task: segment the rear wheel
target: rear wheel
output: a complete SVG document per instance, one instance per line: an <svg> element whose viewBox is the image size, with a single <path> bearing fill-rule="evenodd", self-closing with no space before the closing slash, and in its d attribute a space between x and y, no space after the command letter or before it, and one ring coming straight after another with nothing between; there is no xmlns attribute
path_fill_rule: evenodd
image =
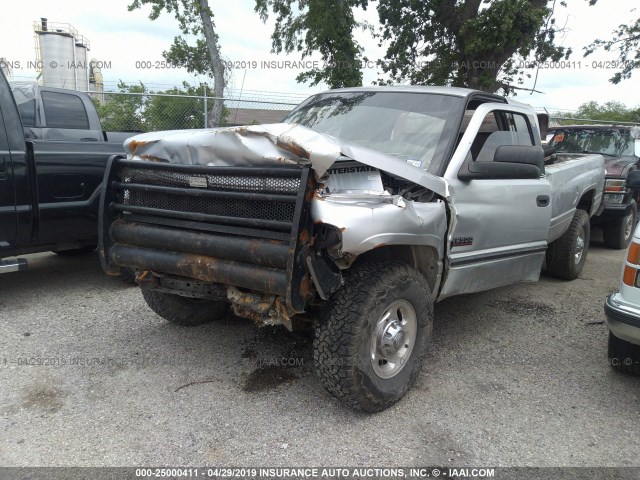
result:
<svg viewBox="0 0 640 480"><path fill-rule="evenodd" d="M577 278L581 272L585 264L589 246L590 236L590 225L588 213L583 210L576 210L573 218L569 227L562 237L551 243L548 247L546 256L547 270L552 275L564 279L571 280Z"/></svg>
<svg viewBox="0 0 640 480"><path fill-rule="evenodd" d="M632 201L630 211L627 215L603 226L603 239L606 246L615 249L625 249L631 240L637 219L637 206L635 201Z"/></svg>
<svg viewBox="0 0 640 480"><path fill-rule="evenodd" d="M608 354L610 365L616 370L625 373L636 375L640 375L640 345L636 345L616 337L613 333L609 332L608 350Z"/></svg>
<svg viewBox="0 0 640 480"><path fill-rule="evenodd" d="M345 284L324 306L315 332L314 349L314 361L317 374L324 387L334 396L356 409L368 412L378 412L388 407L400 399L415 382L426 356L426 349L431 337L433 318L433 309L429 287L425 279L419 272L404 264L378 261L366 263L354 267L345 278Z"/></svg>
<svg viewBox="0 0 640 480"><path fill-rule="evenodd" d="M142 287L141 291L144 299L149 307L157 314L166 320L177 325L184 326L196 326L211 322L224 316L228 310L228 305L225 301L198 299L185 297L173 294L146 289Z"/></svg>

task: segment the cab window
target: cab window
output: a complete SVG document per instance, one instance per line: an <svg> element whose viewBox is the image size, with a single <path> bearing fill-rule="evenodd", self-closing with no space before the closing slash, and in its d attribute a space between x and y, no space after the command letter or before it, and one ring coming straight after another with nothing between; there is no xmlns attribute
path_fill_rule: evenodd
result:
<svg viewBox="0 0 640 480"><path fill-rule="evenodd" d="M89 130L89 123L87 113L81 99L77 96L63 93L43 91L41 94L43 102L47 126L50 128L73 129L80 129Z"/></svg>

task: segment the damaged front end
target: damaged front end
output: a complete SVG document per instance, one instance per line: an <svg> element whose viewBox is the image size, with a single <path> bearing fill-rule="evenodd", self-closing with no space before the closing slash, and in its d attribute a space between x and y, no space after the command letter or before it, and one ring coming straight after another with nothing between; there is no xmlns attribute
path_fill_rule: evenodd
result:
<svg viewBox="0 0 640 480"><path fill-rule="evenodd" d="M223 299L231 303L236 314L263 324L283 324L292 330L294 317L305 312L311 305L329 297L342 284L342 272L361 254L388 245L410 245L430 247L442 259L447 218L445 204L448 194L445 181L392 157L341 142L298 125L277 124L261 126L182 132L163 132L138 136L128 141L129 159L113 159L106 172L102 199L100 253L104 270L113 275L125 268L135 269L140 287L193 298Z"/></svg>

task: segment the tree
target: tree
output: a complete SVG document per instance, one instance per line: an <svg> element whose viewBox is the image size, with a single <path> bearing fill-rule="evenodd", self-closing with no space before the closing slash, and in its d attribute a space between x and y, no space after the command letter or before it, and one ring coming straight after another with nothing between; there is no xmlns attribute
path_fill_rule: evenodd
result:
<svg viewBox="0 0 640 480"><path fill-rule="evenodd" d="M586 119L603 121L608 122L631 122L640 123L640 106L633 108L628 108L620 102L614 101L607 102L601 105L595 101L591 101L581 105L575 113L565 113L557 116L565 117L571 119ZM575 122L570 121L563 121L564 124Z"/></svg>
<svg viewBox="0 0 640 480"><path fill-rule="evenodd" d="M609 40L596 39L588 46L584 48L584 57L588 56L600 49L617 52L619 68L621 69L612 76L609 81L615 84L619 84L622 80L630 78L634 70L640 68L640 16L634 23L626 24L622 24L612 32L612 38ZM589 0L589 5L595 5L598 0Z"/></svg>
<svg viewBox="0 0 640 480"><path fill-rule="evenodd" d="M108 93L95 95L93 99L97 112L102 124L102 128L107 131L146 131L145 123L143 115L148 98L141 94L147 93L146 87L142 83L133 85L126 85L121 79L118 84L118 93Z"/></svg>
<svg viewBox="0 0 640 480"><path fill-rule="evenodd" d="M204 99L191 97L203 97L207 84L201 84L197 86L191 86L184 81L182 90L177 87L157 93L161 95L151 96L144 113L146 119L145 126L150 131L181 129L193 129L204 128ZM227 109L223 107L223 114L219 124L223 126L229 113Z"/></svg>
<svg viewBox="0 0 640 480"><path fill-rule="evenodd" d="M184 67L191 73L212 75L214 80L214 96L218 99L213 102L209 117L209 126L218 126L222 124L223 114L223 103L224 89L226 85L225 72L225 67L221 57L217 34L214 29L213 14L208 4L208 0L134 0L128 7L129 11L140 8L147 4L153 6L149 15L150 20L156 20L165 9L167 13L173 13L183 35L193 35L200 36L195 45L189 45L183 36L175 37L169 51L163 52L163 57L172 64Z"/></svg>
<svg viewBox="0 0 640 480"><path fill-rule="evenodd" d="M383 71L390 75L389 83L409 81L418 84L463 86L491 92L502 90L506 93L511 93L524 83L526 60L532 56L535 60L530 66L546 61L558 61L569 56L572 51L555 45L554 40L559 30L552 15L557 1L541 0L380 0L378 6L379 19L382 26L382 40L390 42L382 65Z"/></svg>
<svg viewBox="0 0 640 480"><path fill-rule="evenodd" d="M150 92L142 83L134 85L127 85L121 80L118 85L119 93L111 93L107 92L98 94L94 97L94 103L104 129L108 131L151 131L185 129L195 129L204 127L204 99L195 97L203 97L207 86L204 82L197 86L192 86L184 81L182 88L175 87L164 91ZM224 106L221 125L225 124L229 111Z"/></svg>
<svg viewBox="0 0 640 480"><path fill-rule="evenodd" d="M368 0L256 0L255 9L263 21L267 20L270 9L276 16L276 23L272 36L272 51L276 53L290 53L296 51L301 52L303 60L316 52L320 54L322 61L318 66L300 74L296 78L298 82L311 81L312 86L324 81L330 88L338 88L362 85L362 48L353 37L354 30L365 25L356 22L353 11L357 6L366 9Z"/></svg>

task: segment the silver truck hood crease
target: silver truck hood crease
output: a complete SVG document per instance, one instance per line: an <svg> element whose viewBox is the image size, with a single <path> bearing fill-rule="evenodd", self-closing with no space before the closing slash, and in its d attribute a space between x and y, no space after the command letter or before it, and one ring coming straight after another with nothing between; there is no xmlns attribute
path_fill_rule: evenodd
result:
<svg viewBox="0 0 640 480"><path fill-rule="evenodd" d="M321 178L336 160L345 156L359 162L404 178L424 187L447 199L449 195L447 181L412 166L393 156L344 142L330 136L319 133L301 125L280 123L275 124L195 130L184 130L155 132L138 135L127 140L124 145L130 159L165 162L177 164L232 166L298 164L310 164L317 178Z"/></svg>

